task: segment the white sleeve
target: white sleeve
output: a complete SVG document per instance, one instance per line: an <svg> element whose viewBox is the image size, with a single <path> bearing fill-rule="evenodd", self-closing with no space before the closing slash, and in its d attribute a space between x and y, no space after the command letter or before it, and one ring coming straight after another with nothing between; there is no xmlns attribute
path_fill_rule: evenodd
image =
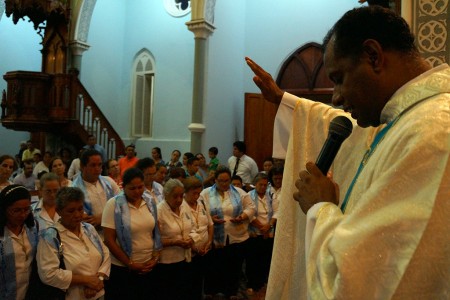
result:
<svg viewBox="0 0 450 300"><path fill-rule="evenodd" d="M115 229L116 229L114 216L115 204L115 198L112 198L106 202L103 212L102 217L101 226L106 228Z"/></svg>
<svg viewBox="0 0 450 300"><path fill-rule="evenodd" d="M286 157L288 143L290 135L292 129L293 113L295 107L297 103L300 98L286 92L283 95L282 100L278 109L274 123L273 142L273 158L285 159Z"/></svg>
<svg viewBox="0 0 450 300"><path fill-rule="evenodd" d="M64 270L59 268L60 262L57 254L57 250L51 245L43 238L41 237L38 245L36 257L38 269L39 276L43 283L65 290L69 288L72 280L72 271L68 270Z"/></svg>
<svg viewBox="0 0 450 300"><path fill-rule="evenodd" d="M68 175L67 175L69 180L72 180L75 174L76 170L76 160L73 160L70 166L68 171Z"/></svg>

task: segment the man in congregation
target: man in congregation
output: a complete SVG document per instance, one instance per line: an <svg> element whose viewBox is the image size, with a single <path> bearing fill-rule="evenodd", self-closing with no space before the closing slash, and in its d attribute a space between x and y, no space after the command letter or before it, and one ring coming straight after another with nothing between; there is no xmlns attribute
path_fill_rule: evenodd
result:
<svg viewBox="0 0 450 300"><path fill-rule="evenodd" d="M126 147L125 152L125 156L119 159L118 163L120 171L120 176L122 177L125 171L130 168L135 167L135 165L139 159L136 156L136 152L135 145L131 144Z"/></svg>
<svg viewBox="0 0 450 300"><path fill-rule="evenodd" d="M96 136L91 134L91 135L88 136L87 144L82 148L88 150L88 149L95 150L99 152L102 158L102 162L105 163L107 160L107 156L104 147L97 143L97 139Z"/></svg>
<svg viewBox="0 0 450 300"><path fill-rule="evenodd" d="M120 189L113 179L108 176L102 176L102 156L97 150L89 149L82 153L80 160L81 176L77 176L74 178L72 186L80 188L84 193L85 197L84 207L85 211L84 221L89 223L96 227L97 231L99 231L104 207L107 201L119 193Z"/></svg>
<svg viewBox="0 0 450 300"><path fill-rule="evenodd" d="M294 198L300 205L293 201L282 201L266 299L450 299L450 281L450 68L446 63L433 68L421 57L407 23L392 11L375 6L350 10L335 24L324 40L324 63L327 75L335 84L332 100L335 106L341 106L347 112L285 93L278 88L270 75L250 59L245 59L255 74L254 80L267 100L279 104L274 133L286 133L274 138L274 156L280 158L286 155L286 164L282 195L285 200ZM334 162L333 176L324 176L313 162L316 158L326 138L330 121L339 114L351 117L354 123L353 133L343 144Z"/></svg>
<svg viewBox="0 0 450 300"><path fill-rule="evenodd" d="M24 166L23 168L23 172L15 177L13 181L15 185L16 184L19 184L25 186L25 188L29 191L35 191L36 189L35 182L37 178L33 173L33 161L31 160L27 160L23 161Z"/></svg>
<svg viewBox="0 0 450 300"><path fill-rule="evenodd" d="M22 161L23 162L27 160L33 160L35 152L36 153L41 153L41 151L39 149L35 148L34 144L32 140L28 140L27 143L27 149L23 151L21 159Z"/></svg>
<svg viewBox="0 0 450 300"><path fill-rule="evenodd" d="M232 176L238 175L242 178L244 190L248 191L252 189L251 185L255 176L258 174L258 167L255 161L250 157L246 155L246 144L242 141L237 141L233 143L233 155L228 160L228 167L232 172Z"/></svg>

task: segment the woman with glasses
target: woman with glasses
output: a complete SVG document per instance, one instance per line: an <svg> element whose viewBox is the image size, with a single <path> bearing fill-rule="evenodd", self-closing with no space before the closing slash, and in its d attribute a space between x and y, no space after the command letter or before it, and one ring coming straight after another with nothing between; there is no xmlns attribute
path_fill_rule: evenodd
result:
<svg viewBox="0 0 450 300"><path fill-rule="evenodd" d="M206 208L205 202L198 200L200 194L202 190L202 184L196 177L189 177L183 181L185 191L184 196L184 200L191 212L194 222L194 227L199 239L193 244L192 251L192 260L191 264L192 272L192 276L191 299L202 299L203 283L207 261L205 256L209 251L211 249L213 236L213 223L211 217Z"/></svg>
<svg viewBox="0 0 450 300"><path fill-rule="evenodd" d="M30 213L31 197L29 192L24 186L12 184L5 187L0 194L0 295L0 299L24 299L28 288L31 269L31 264L33 260L38 240L38 234L32 214Z"/></svg>
<svg viewBox="0 0 450 300"><path fill-rule="evenodd" d="M198 200L205 202L214 223L214 235L213 250L208 253L208 267L205 278L205 294L207 294L207 299L212 299L213 295L219 293L223 293L231 299L237 299L238 295L239 281L246 248L246 242L249 237L248 228L249 222L253 217L255 213L255 206L248 194L243 190L235 187L231 185L231 173L229 169L225 167L219 167L215 173L215 185L202 191Z"/></svg>
<svg viewBox="0 0 450 300"><path fill-rule="evenodd" d="M41 199L37 202L32 205L32 210L34 217L39 224L39 230L40 232L44 230L50 226L54 226L59 219L59 215L56 210L56 195L60 188L59 177L54 173L45 173L40 179L40 189Z"/></svg>
<svg viewBox="0 0 450 300"><path fill-rule="evenodd" d="M107 168L107 172L109 177L110 177L114 180L121 190L123 189L122 184L122 178L118 161L114 159L109 159L106 164Z"/></svg>

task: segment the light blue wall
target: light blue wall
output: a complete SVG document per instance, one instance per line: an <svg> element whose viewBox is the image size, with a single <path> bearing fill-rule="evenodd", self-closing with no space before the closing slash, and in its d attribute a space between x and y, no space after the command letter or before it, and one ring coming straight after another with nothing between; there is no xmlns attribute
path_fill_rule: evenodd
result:
<svg viewBox="0 0 450 300"><path fill-rule="evenodd" d="M27 20L21 20L14 26L11 16L9 19L4 13L0 21L0 76L2 76L0 83L0 91L6 90L6 81L2 79L4 74L9 71L19 70L34 71L40 71L42 58L40 50L42 49L41 43L42 39L33 28L33 24ZM29 140L29 132L24 132L9 130L0 125L0 154L10 154L14 155L18 153L20 141Z"/></svg>
<svg viewBox="0 0 450 300"><path fill-rule="evenodd" d="M139 139L136 143L138 155L150 155L152 147L158 146L162 149L163 159L168 160L173 149L179 149L182 153L190 150L190 133L187 128L191 121L194 47L194 34L187 30L186 22L190 20L190 14L182 17L173 17L166 12L163 6L163 1L136 0L128 2L127 9L126 35L127 43L124 52L123 76L127 84L128 94L128 104L131 105L130 98L130 86L132 78L131 71L136 54L144 48L150 51L155 60L155 67L156 73L154 91L152 138Z"/></svg>
<svg viewBox="0 0 450 300"><path fill-rule="evenodd" d="M329 29L344 12L358 5L357 0L342 0L338 1L320 0L283 0L257 0L235 1L217 0L215 14L215 24L217 28L210 40L209 67L207 95L207 103L205 111L205 121L207 125L203 152L207 153L208 146L214 145L219 148L219 157L222 162L226 162L227 158L232 155L232 143L237 139L243 139L244 105L244 93L249 92L260 92L252 81L253 75L245 63L244 57L249 56L262 66L275 77L285 59L298 48L305 43L313 41L321 43L323 37Z"/></svg>
<svg viewBox="0 0 450 300"><path fill-rule="evenodd" d="M277 75L283 63L293 52L306 43L311 42L322 43L322 39L337 20L347 11L355 7L360 6L356 0L341 0L337 1L323 0L295 0L287 1L267 0L263 1L253 0L247 0L247 9L245 55L252 58L276 78ZM245 79L244 88L246 92L257 92L259 91L252 81L252 74L249 68L244 67Z"/></svg>
<svg viewBox="0 0 450 300"><path fill-rule="evenodd" d="M109 121L121 136L126 136L127 132L129 115L128 106L124 104L125 97L129 97L124 87L123 64L124 57L125 37L124 31L125 21L125 1L117 0L97 0L93 13L87 42L91 47L83 54L80 75L80 80L102 111L108 118Z"/></svg>
<svg viewBox="0 0 450 300"><path fill-rule="evenodd" d="M87 43L92 47L83 55L80 79L126 143L133 142L137 144L138 156L143 157L149 155L151 147L158 146L162 148L164 159L169 159L171 150L176 148L186 153L190 146L190 133L187 127L190 123L191 113L195 35L187 29L185 23L190 20L190 15L178 18L170 16L163 8L163 1L135 0L97 0L92 19ZM219 147L219 158L223 163L231 155L233 142L237 139L243 139L244 92L259 92L252 81L252 75L244 61L244 56L250 56L276 77L278 70L286 58L301 45L311 41L320 42L333 23L347 10L358 5L356 0L331 1L327 0L249 0L241 1L217 0L215 10L215 31L208 41L209 46L204 114L205 131L202 150L206 155L208 147L215 146ZM131 73L136 53L145 48L151 52L155 60L156 75L153 114L153 137L149 139L134 139L131 135ZM10 70L40 70L39 36L32 29L32 25L22 21L13 28L11 20L4 17L0 23L0 54L1 59L0 68L2 74ZM18 143L14 141L14 152ZM15 45L12 52L11 44Z"/></svg>
<svg viewBox="0 0 450 300"><path fill-rule="evenodd" d="M220 0L216 2L214 25L216 29L209 40L209 56L207 82L207 88L204 119L207 128L205 132L202 152L206 155L209 147L216 146L219 150L219 160L225 164L232 151L232 143L236 140L243 140L243 123L244 105L243 84L244 80L242 69L246 37L244 28L248 12L246 8L246 1L232 1Z"/></svg>

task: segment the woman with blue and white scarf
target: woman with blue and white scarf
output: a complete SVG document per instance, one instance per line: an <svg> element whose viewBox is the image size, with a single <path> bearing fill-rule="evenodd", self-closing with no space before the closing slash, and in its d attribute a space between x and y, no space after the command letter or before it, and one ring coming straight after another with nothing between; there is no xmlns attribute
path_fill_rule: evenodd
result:
<svg viewBox="0 0 450 300"><path fill-rule="evenodd" d="M111 278L106 283L106 299L155 299L157 272L154 268L157 264L162 246L158 225L157 209L155 203L145 194L144 175L139 168L128 168L123 175L123 192L109 200L106 204L102 218L102 225L104 232L105 242L112 254Z"/></svg>
<svg viewBox="0 0 450 300"><path fill-rule="evenodd" d="M248 241L248 250L246 258L246 273L248 281L247 286L247 293L249 296L258 291L267 283L268 279L274 239L275 225L277 220L278 202L273 199L270 187L268 187L268 176L264 173L259 173L255 178L253 183L256 188L249 193L256 208L256 212L255 217L250 224L249 229L250 237Z"/></svg>
<svg viewBox="0 0 450 300"><path fill-rule="evenodd" d="M65 300L72 300L97 299L105 294L103 281L109 277L111 262L108 248L104 245L100 236L92 225L82 221L84 210L84 194L80 188L74 187L62 187L56 195L56 209L61 218L54 227L49 227L41 234L36 255L39 276L43 283L66 291ZM61 269L59 252L62 251L65 266Z"/></svg>
<svg viewBox="0 0 450 300"><path fill-rule="evenodd" d="M35 256L38 239L38 234L30 207L31 203L31 197L27 189L20 185L9 185L0 192L0 299L7 300L24 300L28 288L31 269L31 264Z"/></svg>
<svg viewBox="0 0 450 300"><path fill-rule="evenodd" d="M207 255L209 261L207 273L205 277L205 293L211 299L216 293L222 293L231 299L236 298L239 286L240 276L246 248L246 243L249 237L248 226L255 213L255 206L247 193L243 190L235 187L231 185L231 173L229 169L225 167L219 167L215 173L215 184L211 187L206 189L201 192L199 200L205 202L214 223L214 238L213 249Z"/></svg>

